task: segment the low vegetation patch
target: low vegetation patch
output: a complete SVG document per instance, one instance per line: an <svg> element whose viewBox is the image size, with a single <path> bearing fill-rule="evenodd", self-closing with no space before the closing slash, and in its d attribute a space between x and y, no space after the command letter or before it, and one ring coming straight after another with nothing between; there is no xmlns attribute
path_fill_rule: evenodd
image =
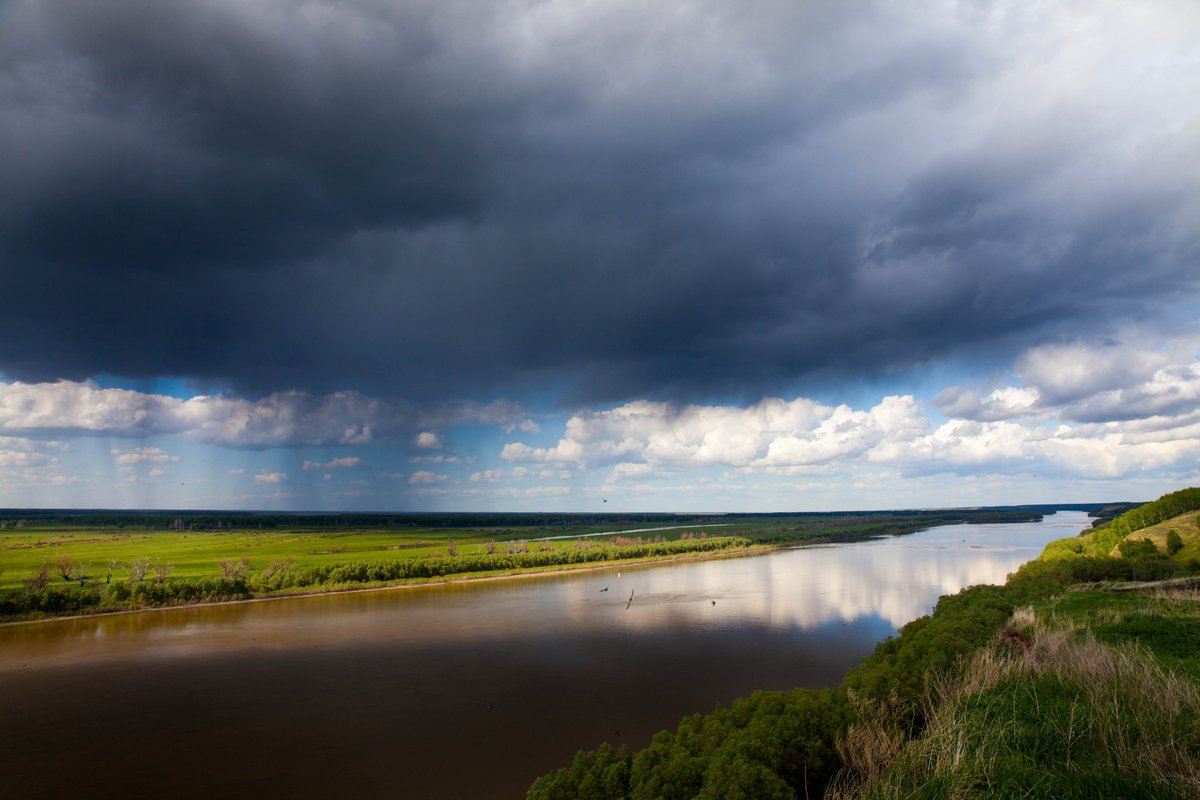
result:
<svg viewBox="0 0 1200 800"><path fill-rule="evenodd" d="M847 768L828 797L879 800L897 798L1085 798L1108 797L1158 799L1200 797L1200 691L1194 681L1164 667L1148 650L1130 642L1107 644L1074 627L1015 628L976 654L960 677L937 685L924 735L899 750L887 768L861 757L862 750L844 746ZM861 720L843 741L849 744L889 725L887 717Z"/></svg>

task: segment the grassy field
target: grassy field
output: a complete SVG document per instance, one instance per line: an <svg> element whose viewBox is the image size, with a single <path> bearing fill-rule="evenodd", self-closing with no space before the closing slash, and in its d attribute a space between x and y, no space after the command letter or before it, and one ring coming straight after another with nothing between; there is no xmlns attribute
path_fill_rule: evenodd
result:
<svg viewBox="0 0 1200 800"><path fill-rule="evenodd" d="M508 541L518 541L515 535L505 532L469 530L339 530L301 529L277 531L241 530L195 532L90 530L28 527L20 530L0 530L0 586L18 586L48 561L54 576L59 559L65 557L89 566L88 571L94 578L105 579L109 560L115 560L114 578L127 578L129 566L136 558L171 564L171 578L193 578L219 575L221 560L241 563L244 556L251 573L269 568L272 563L291 561L300 567L355 561L374 561L427 558L447 554L451 549L460 554L484 553L490 540L502 546ZM570 548L570 539L533 544L540 547Z"/></svg>
<svg viewBox="0 0 1200 800"><path fill-rule="evenodd" d="M211 577L221 575L220 561L246 563L249 575L269 569L272 564L289 562L298 567L358 562L378 562L488 553L489 548L505 553L510 544L521 542L530 550L565 550L574 547L575 538L543 539L547 537L586 537L609 543L621 535L591 536L608 528L593 525L480 528L355 528L303 527L263 530L252 527L216 530L178 531L127 526L26 526L0 529L0 588L21 586L46 563L55 580L62 580L56 569L61 558L86 566L92 580L106 580L110 561L115 561L112 579L127 579L130 566L137 559L149 559L152 564L170 564L170 579ZM709 528L706 523L656 532L633 533L631 537L677 540L682 536L726 536L750 529L762 535L780 526L767 519Z"/></svg>
<svg viewBox="0 0 1200 800"><path fill-rule="evenodd" d="M908 744L879 737L887 722L862 721L848 739L867 746L849 753L849 761L860 765L858 775L871 775L871 758L891 765L867 782L830 793L834 798L1042 798L1052 800L1112 797L1162 800L1200 797L1200 701L1194 631L1200 610L1200 599L1194 591L1181 595L1103 596L1099 591L1018 614L995 643L977 653L961 677L935 687L931 718L922 736ZM1192 645L1189 653L1175 641L1180 635Z"/></svg>
<svg viewBox="0 0 1200 800"><path fill-rule="evenodd" d="M176 531L168 528L139 525L136 518L106 525L89 525L86 514L78 524L39 524L35 521L6 521L0 531L0 588L24 586L45 564L54 583L64 582L59 565L88 582L128 579L134 562L147 561L152 569L168 569L167 581L222 576L222 563L242 565L251 577L285 564L297 568L358 562L373 563L510 552L521 547L531 551L567 551L578 547L578 539L609 545L632 539L675 541L703 537L744 537L763 545L860 539L868 536L905 533L930 526L985 516L990 512L930 513L902 515L862 514L762 517L735 517L726 522L703 519L689 525L666 518L659 522L505 525L478 527L392 525L388 527L289 526L261 529L254 527L254 519L236 518L231 521L243 527Z"/></svg>

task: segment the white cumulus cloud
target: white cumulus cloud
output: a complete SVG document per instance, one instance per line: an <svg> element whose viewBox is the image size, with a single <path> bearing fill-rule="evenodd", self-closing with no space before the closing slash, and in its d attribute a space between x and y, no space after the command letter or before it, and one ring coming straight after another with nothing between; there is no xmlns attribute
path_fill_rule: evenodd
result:
<svg viewBox="0 0 1200 800"><path fill-rule="evenodd" d="M0 382L0 431L31 433L50 431L97 433L133 437L172 433L205 443L234 448L254 448L369 444L379 438L396 436L433 421L442 424L481 424L502 427L519 424L525 413L520 406L502 400L487 404L451 400L430 408L418 409L406 403L370 397L355 391L342 391L320 396L298 391L278 392L254 401L221 395L200 395L185 399L116 388L102 388L92 382L60 381L49 383ZM417 443L424 448L441 447L439 436L427 431L417 435Z"/></svg>
<svg viewBox="0 0 1200 800"><path fill-rule="evenodd" d="M134 448L126 453L116 450L111 451L116 455L116 462L123 465L147 463L152 464L161 464L180 461L178 457L167 454L160 448Z"/></svg>
<svg viewBox="0 0 1200 800"><path fill-rule="evenodd" d="M412 473L408 480L408 484L435 484L447 481L450 476L443 474L438 474L424 470Z"/></svg>

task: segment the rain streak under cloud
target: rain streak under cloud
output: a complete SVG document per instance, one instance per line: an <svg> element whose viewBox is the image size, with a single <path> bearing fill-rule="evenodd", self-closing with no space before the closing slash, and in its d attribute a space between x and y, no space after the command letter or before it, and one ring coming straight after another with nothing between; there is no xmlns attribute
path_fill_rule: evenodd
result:
<svg viewBox="0 0 1200 800"><path fill-rule="evenodd" d="M0 11L0 505L338 509L628 509L779 510L1149 498L1196 481L1200 441L1200 112L1200 8L1188 1L1011 4L526 2L114 2L15 0Z"/></svg>

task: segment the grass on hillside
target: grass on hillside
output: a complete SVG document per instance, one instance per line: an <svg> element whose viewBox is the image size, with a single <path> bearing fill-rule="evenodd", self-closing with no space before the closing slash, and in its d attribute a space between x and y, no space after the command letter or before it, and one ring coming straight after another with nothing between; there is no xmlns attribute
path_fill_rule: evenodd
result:
<svg viewBox="0 0 1200 800"><path fill-rule="evenodd" d="M1184 577L1147 584L1116 582L1077 586L1016 612L992 644L976 652L968 668L952 680L934 675L929 684L925 730L912 741L897 724L897 713L885 704L860 703L859 720L842 739L840 751L846 766L826 797L898 800L902 798L1144 798L1148 800L1200 797L1200 577ZM1151 539L1160 555L1128 559L1130 566L1171 563L1191 566L1200 555L1200 512L1192 511L1130 533L1127 539ZM1039 560L1048 563L1090 554L1095 533L1049 543ZM1174 529L1185 546L1167 558L1167 535Z"/></svg>
<svg viewBox="0 0 1200 800"><path fill-rule="evenodd" d="M1185 547L1176 555L1181 559L1200 558L1200 511L1194 511L1158 523L1128 535L1125 539L1150 539L1155 545L1159 552L1167 552L1167 539L1169 532L1173 530L1178 533ZM1114 549L1111 555L1120 556L1119 550Z"/></svg>
<svg viewBox="0 0 1200 800"><path fill-rule="evenodd" d="M887 713L865 714L844 740L842 754L849 768L829 795L836 798L1041 798L1050 799L1112 797L1158 799L1200 797L1200 650L1194 646L1200 630L1200 596L1195 591L1135 593L1075 592L1016 615L992 645L978 652L960 679L932 686L928 726L921 737L910 743L890 726Z"/></svg>
<svg viewBox="0 0 1200 800"><path fill-rule="evenodd" d="M1172 530L1178 534L1183 544L1183 548L1171 556L1177 560L1187 562L1195 560L1200 561L1200 511L1192 511L1133 532L1120 541L1138 541L1149 538L1158 553L1164 554L1168 552L1168 535ZM1047 545L1041 558L1046 559L1069 557L1076 555L1102 555L1117 558L1124 557L1119 548L1119 543L1102 553L1098 551L1100 541L1104 539L1105 532L1102 528L1076 536L1053 541Z"/></svg>

